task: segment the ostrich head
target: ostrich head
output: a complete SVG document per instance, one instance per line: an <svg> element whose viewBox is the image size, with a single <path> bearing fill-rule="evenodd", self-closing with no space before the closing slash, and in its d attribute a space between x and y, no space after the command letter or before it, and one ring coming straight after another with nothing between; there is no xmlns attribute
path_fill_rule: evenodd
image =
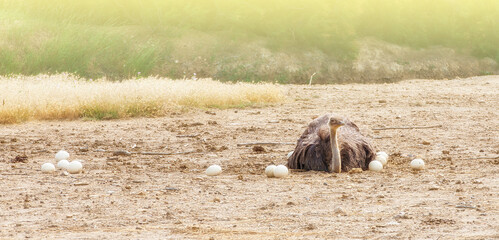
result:
<svg viewBox="0 0 499 240"><path fill-rule="evenodd" d="M345 125L345 122L341 119L336 118L332 117L331 117L328 122L328 124L331 129L332 130L336 130L340 127Z"/></svg>

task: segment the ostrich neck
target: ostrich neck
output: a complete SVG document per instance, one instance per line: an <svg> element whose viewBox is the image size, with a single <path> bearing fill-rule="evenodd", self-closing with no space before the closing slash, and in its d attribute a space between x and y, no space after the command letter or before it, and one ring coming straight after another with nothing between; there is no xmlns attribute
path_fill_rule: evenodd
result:
<svg viewBox="0 0 499 240"><path fill-rule="evenodd" d="M340 151L338 146L337 135L337 129L334 129L330 128L330 136L331 142L330 140L331 145L332 157L331 163L329 166L329 171L332 172L340 173L341 171L341 162Z"/></svg>

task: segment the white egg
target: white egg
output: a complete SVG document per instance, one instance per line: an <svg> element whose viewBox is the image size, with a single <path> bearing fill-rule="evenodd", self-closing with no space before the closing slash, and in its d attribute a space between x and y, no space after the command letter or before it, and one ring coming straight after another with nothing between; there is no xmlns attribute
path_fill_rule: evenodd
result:
<svg viewBox="0 0 499 240"><path fill-rule="evenodd" d="M57 167L61 169L66 170L68 169L69 165L70 164L68 160L62 159L64 160L61 160L57 163Z"/></svg>
<svg viewBox="0 0 499 240"><path fill-rule="evenodd" d="M375 159L375 161L377 161L381 162L383 166L387 164L387 158L383 155L379 154L381 155L377 155Z"/></svg>
<svg viewBox="0 0 499 240"><path fill-rule="evenodd" d="M66 170L70 173L73 174L80 173L82 171L82 167L83 167L81 163L81 162L75 160L75 161L70 162Z"/></svg>
<svg viewBox="0 0 499 240"><path fill-rule="evenodd" d="M292 151L288 153L287 156L288 159L291 157L294 152L295 151Z"/></svg>
<svg viewBox="0 0 499 240"><path fill-rule="evenodd" d="M210 176L214 176L218 175L222 172L222 168L218 165L212 165L206 169L206 175Z"/></svg>
<svg viewBox="0 0 499 240"><path fill-rule="evenodd" d="M267 177L271 178L274 177L274 171L276 167L275 165L270 165L268 166L267 166L265 170L265 175L266 173Z"/></svg>
<svg viewBox="0 0 499 240"><path fill-rule="evenodd" d="M278 165L278 167L277 165L273 172L275 177L278 178L282 178L287 176L288 174L288 168L286 166L282 165Z"/></svg>
<svg viewBox="0 0 499 240"><path fill-rule="evenodd" d="M65 160L69 159L69 153L67 151L61 150L60 151L56 153L55 158L57 161L64 160Z"/></svg>
<svg viewBox="0 0 499 240"><path fill-rule="evenodd" d="M44 163L41 167L41 171L44 173L48 173L56 171L55 170L55 166L51 163Z"/></svg>
<svg viewBox="0 0 499 240"><path fill-rule="evenodd" d="M425 165L424 161L421 159L415 159L410 162L410 164L411 168L415 170L420 170L424 169Z"/></svg>
<svg viewBox="0 0 499 240"><path fill-rule="evenodd" d="M368 168L370 169L368 170L375 171L381 171L383 168L383 164L379 161L375 160L370 162Z"/></svg>
<svg viewBox="0 0 499 240"><path fill-rule="evenodd" d="M379 155L377 156L381 155L385 157L387 160L388 158L389 157L387 153L383 151L379 151L381 152L377 152L376 155Z"/></svg>

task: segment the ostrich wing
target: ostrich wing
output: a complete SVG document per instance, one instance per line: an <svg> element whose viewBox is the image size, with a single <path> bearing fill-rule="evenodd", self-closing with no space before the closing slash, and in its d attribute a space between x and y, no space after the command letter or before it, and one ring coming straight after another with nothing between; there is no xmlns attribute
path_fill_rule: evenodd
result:
<svg viewBox="0 0 499 240"><path fill-rule="evenodd" d="M338 143L340 147L340 151L342 166L342 171L348 171L353 168L361 168L367 171L369 163L376 157L375 151L369 142L368 138L362 135L355 125L355 128L350 125L339 128L338 134Z"/></svg>
<svg viewBox="0 0 499 240"><path fill-rule="evenodd" d="M327 171L326 155L328 147L323 144L327 142L324 138L329 138L328 134L324 131L327 126L327 122L329 118L327 114L316 119L311 122L298 140L295 150L288 160L288 167L292 169L301 169L310 170Z"/></svg>

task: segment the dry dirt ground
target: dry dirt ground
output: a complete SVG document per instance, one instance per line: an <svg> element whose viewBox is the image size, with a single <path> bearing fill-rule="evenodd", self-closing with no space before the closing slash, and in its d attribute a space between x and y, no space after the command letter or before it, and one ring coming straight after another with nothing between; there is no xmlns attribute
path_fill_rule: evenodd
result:
<svg viewBox="0 0 499 240"><path fill-rule="evenodd" d="M450 80L414 80L391 84L367 85L356 84L319 86L282 86L288 97L287 102L270 107L221 110L195 110L173 114L163 118L104 121L52 121L0 126L0 222L0 238L87 239L180 239L499 239L499 87L499 75ZM261 142L295 142L312 118L327 112L335 112L345 116L359 125L363 133L370 137L377 149L390 153L389 163L382 172L342 173L308 172L292 171L286 179L267 178L262 172L270 163L285 164L287 153L294 149L293 145L263 145L265 152L254 152L251 146L237 146L238 143ZM53 174L41 174L40 165L49 161L55 163L54 155L60 148L71 152L71 159L82 159L84 166L83 174L67 175L60 171ZM143 155L113 156L113 150L173 153L195 151L191 153L165 156ZM416 173L409 168L409 160L419 156L426 161L426 169ZM205 176L204 171L210 164L220 164L224 170L221 175L213 177ZM381 127L436 126L442 126L423 129L396 129L374 130ZM27 155L27 162L13 162L15 156Z"/></svg>

